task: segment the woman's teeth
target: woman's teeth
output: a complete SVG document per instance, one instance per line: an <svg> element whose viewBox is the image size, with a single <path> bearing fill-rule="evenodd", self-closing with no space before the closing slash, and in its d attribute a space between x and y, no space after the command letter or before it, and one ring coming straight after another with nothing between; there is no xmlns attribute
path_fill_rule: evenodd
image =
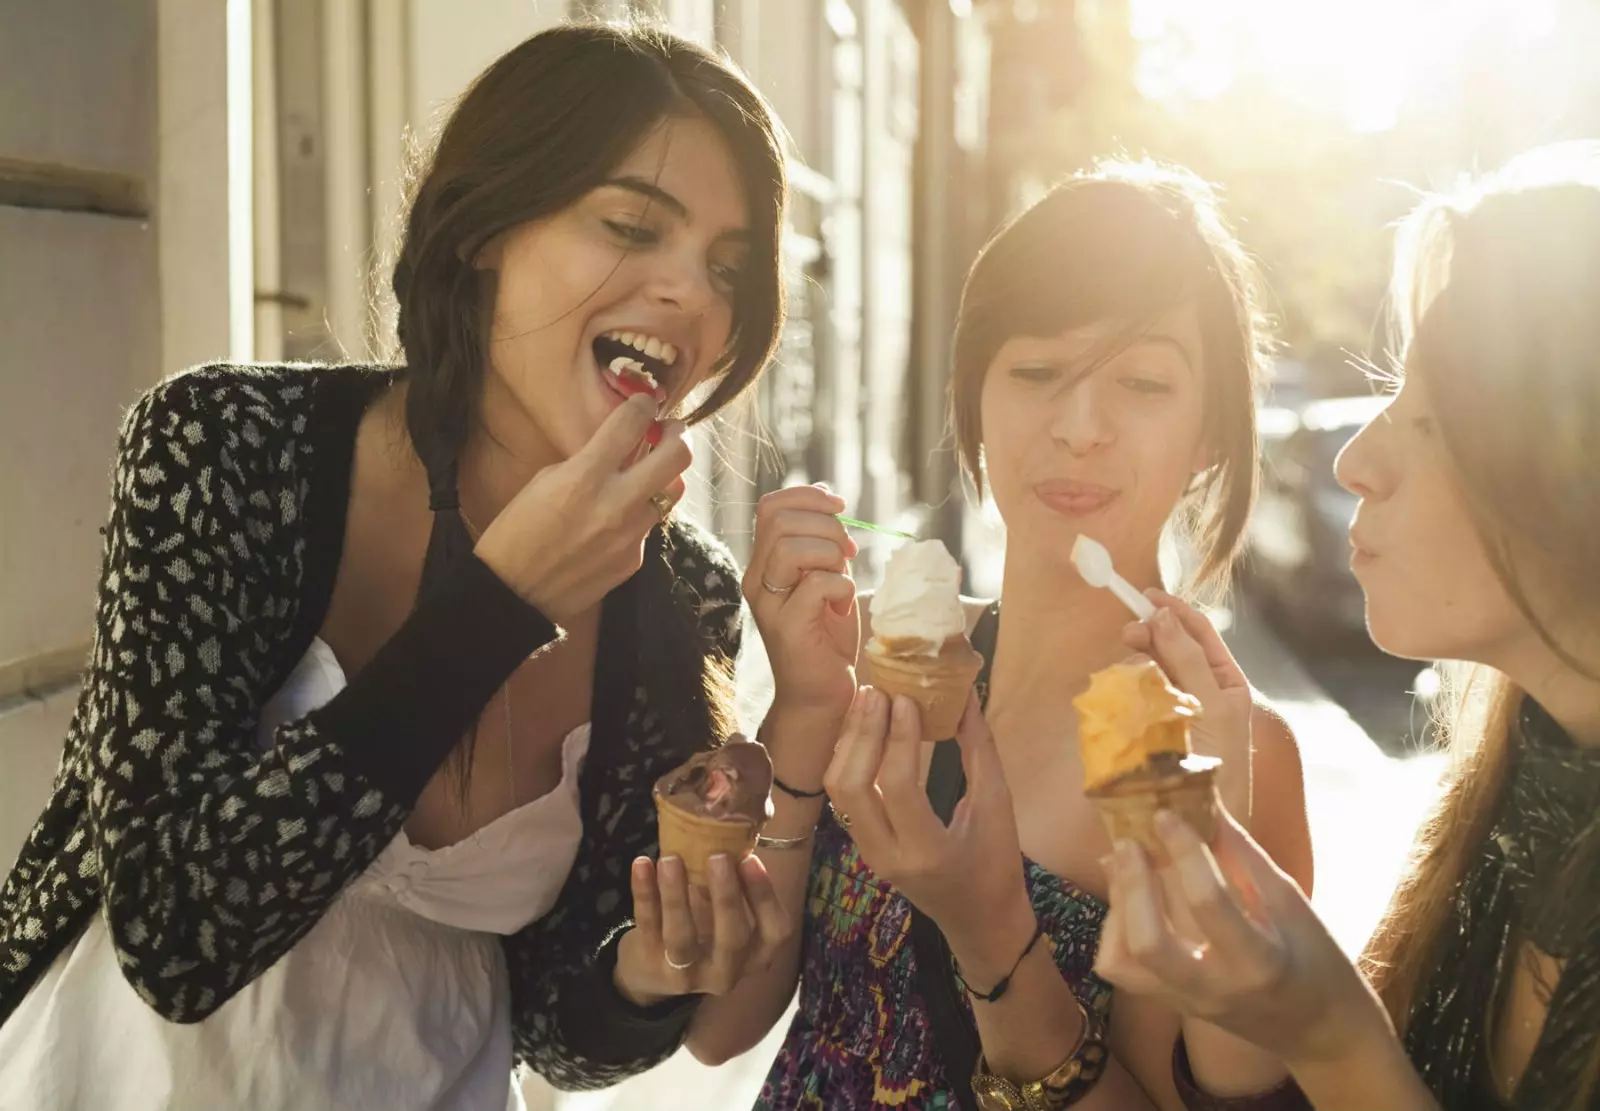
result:
<svg viewBox="0 0 1600 1111"><path fill-rule="evenodd" d="M631 379L639 381L648 386L650 392L655 392L660 388L656 379L640 362L620 355L610 363L609 369L625 382Z"/></svg>
<svg viewBox="0 0 1600 1111"><path fill-rule="evenodd" d="M678 353L676 348L671 344L645 334L622 331L605 333L606 338L615 340L661 362L665 366L674 365Z"/></svg>

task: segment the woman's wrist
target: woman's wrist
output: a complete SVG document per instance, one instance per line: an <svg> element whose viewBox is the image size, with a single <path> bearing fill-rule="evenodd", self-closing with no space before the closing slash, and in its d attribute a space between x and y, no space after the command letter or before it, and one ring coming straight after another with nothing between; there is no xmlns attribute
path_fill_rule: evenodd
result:
<svg viewBox="0 0 1600 1111"><path fill-rule="evenodd" d="M774 701L759 730L758 737L773 759L775 778L791 790L779 789L778 796L789 796L809 804L822 799L822 778L827 768L844 714L810 704L787 702L780 699Z"/></svg>
<svg viewBox="0 0 1600 1111"><path fill-rule="evenodd" d="M645 1009L657 1006L675 996L639 990L630 985L627 974L635 955L630 941L637 941L636 931L631 928L621 934L615 943L615 951L611 977L613 985L624 1000L636 1008Z"/></svg>
<svg viewBox="0 0 1600 1111"><path fill-rule="evenodd" d="M1049 952L1048 945L1038 944L1024 955L1024 950L1032 943L1038 930L1038 919L1024 888L1003 904L965 908L973 912L971 925L939 922L963 977L970 986L981 992L991 989L1004 977L1015 974L1040 954Z"/></svg>
<svg viewBox="0 0 1600 1111"><path fill-rule="evenodd" d="M1366 1091L1365 1087L1350 1089L1354 1073L1368 1072L1381 1091L1403 1077L1415 1078L1414 1069L1382 1005L1374 997L1368 1007L1331 1010L1325 1029L1318 1031L1294 1052L1285 1055L1284 1063L1314 1104L1322 1104L1328 1096L1343 1092Z"/></svg>

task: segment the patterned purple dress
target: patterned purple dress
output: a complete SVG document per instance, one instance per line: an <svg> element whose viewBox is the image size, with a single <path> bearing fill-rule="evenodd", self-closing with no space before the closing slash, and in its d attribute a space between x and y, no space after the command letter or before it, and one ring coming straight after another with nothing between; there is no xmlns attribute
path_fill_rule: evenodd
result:
<svg viewBox="0 0 1600 1111"><path fill-rule="evenodd" d="M910 903L865 867L850 837L829 815L820 824L804 925L798 1012L756 1103L756 1111L896 1109L900 1111L939 1111L958 1107L942 1066L917 985L910 931ZM1084 1005L1109 1012L1112 988L1091 972L1106 907L1094 895L1026 860L1025 877L1038 918L1056 945L1056 961L1062 975Z"/></svg>

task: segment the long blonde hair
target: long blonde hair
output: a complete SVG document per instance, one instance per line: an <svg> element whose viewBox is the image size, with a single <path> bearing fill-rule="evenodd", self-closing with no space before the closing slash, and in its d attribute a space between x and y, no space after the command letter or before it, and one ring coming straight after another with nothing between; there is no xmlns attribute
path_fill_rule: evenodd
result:
<svg viewBox="0 0 1600 1111"><path fill-rule="evenodd" d="M1594 629L1600 601L1593 577L1600 560L1600 479L1585 451L1600 445L1600 143L1573 143L1544 148L1517 159L1497 175L1451 196L1428 198L1404 224L1398 237L1392 297L1399 351L1412 371L1428 374L1434 420L1490 561L1514 602L1547 645L1570 666L1592 674L1560 633L1573 621ZM1505 675L1480 667L1465 684L1446 734L1453 760L1440 801L1418 835L1412 861L1362 959L1397 1028L1403 1032L1421 988L1432 970L1451 915L1452 896L1487 835L1504 791L1518 733L1514 720L1525 693Z"/></svg>

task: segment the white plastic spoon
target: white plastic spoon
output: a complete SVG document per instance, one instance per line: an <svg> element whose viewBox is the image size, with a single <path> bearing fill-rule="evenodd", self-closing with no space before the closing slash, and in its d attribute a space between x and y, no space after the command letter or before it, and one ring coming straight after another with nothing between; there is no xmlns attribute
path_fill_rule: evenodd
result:
<svg viewBox="0 0 1600 1111"><path fill-rule="evenodd" d="M1141 621L1147 620L1156 613L1156 606L1115 571L1110 554L1103 545L1081 533L1075 540L1071 553L1071 559L1085 581L1093 587L1109 589Z"/></svg>

